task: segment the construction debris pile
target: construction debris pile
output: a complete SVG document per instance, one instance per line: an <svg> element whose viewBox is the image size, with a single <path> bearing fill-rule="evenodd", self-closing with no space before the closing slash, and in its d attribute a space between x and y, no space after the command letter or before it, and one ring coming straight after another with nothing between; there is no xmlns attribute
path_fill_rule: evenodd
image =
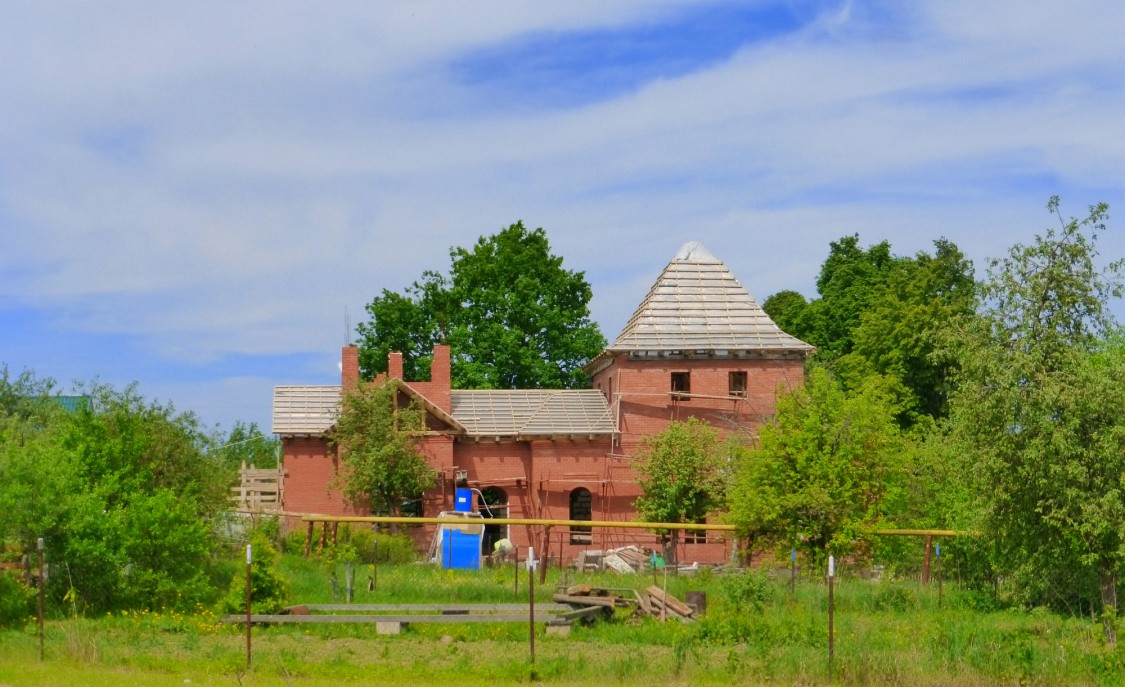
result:
<svg viewBox="0 0 1125 687"><path fill-rule="evenodd" d="M594 550L580 551L574 565L579 572L592 572L608 570L622 574L638 573L657 568L663 569L665 565L663 557L643 550L634 544L606 551ZM690 574L699 570L698 562L693 564L676 566L675 571L680 574Z"/></svg>
<svg viewBox="0 0 1125 687"><path fill-rule="evenodd" d="M663 620L678 620L682 622L692 622L695 618L695 609L656 586L648 586L643 593L638 594L638 610L655 618Z"/></svg>
<svg viewBox="0 0 1125 687"><path fill-rule="evenodd" d="M629 589L615 589L599 588L586 584L581 584L568 587L552 596L552 600L557 603L569 605L574 610L559 617L558 622L580 620L588 624L598 618L611 618L616 608L633 608L635 615L645 615L661 620L693 621L697 617L696 609L656 586L651 586L641 592ZM629 593L634 599L619 596L618 592Z"/></svg>

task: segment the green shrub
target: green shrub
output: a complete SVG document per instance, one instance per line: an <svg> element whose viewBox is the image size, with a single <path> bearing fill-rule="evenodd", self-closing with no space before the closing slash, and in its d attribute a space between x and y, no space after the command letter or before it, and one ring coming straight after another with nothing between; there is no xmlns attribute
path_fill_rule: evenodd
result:
<svg viewBox="0 0 1125 687"><path fill-rule="evenodd" d="M0 628L19 627L35 612L36 590L26 586L19 580L13 576L0 573Z"/></svg>
<svg viewBox="0 0 1125 687"><path fill-rule="evenodd" d="M307 537L307 531L304 529L291 529L282 536L280 546L283 553L299 555L303 555Z"/></svg>
<svg viewBox="0 0 1125 687"><path fill-rule="evenodd" d="M763 606L774 598L775 590L766 573L758 570L746 570L720 577L720 590L725 600L734 608L740 611L754 610L759 612Z"/></svg>
<svg viewBox="0 0 1125 687"><path fill-rule="evenodd" d="M341 525L337 532L336 544L338 548L346 544L350 548L335 552L334 557L337 561L345 561L354 554L354 561L365 564L370 564L375 554L375 545L378 544L378 563L383 564L400 564L415 562L418 556L413 540L406 534L389 534L373 531L368 525L353 525L349 523ZM305 532L290 532L285 539L286 553L304 553ZM314 538L311 554L323 560L319 538Z"/></svg>
<svg viewBox="0 0 1125 687"><path fill-rule="evenodd" d="M918 596L914 590L901 584L890 582L884 582L879 584L873 599L873 606L875 611L893 611L897 612L912 611L919 609Z"/></svg>
<svg viewBox="0 0 1125 687"><path fill-rule="evenodd" d="M260 614L274 614L283 609L288 601L288 586L278 569L279 554L264 533L256 531L251 534L252 557L251 572L251 596L254 612ZM230 587L221 607L224 613L232 614L245 612L246 584L244 575L236 575L232 578Z"/></svg>

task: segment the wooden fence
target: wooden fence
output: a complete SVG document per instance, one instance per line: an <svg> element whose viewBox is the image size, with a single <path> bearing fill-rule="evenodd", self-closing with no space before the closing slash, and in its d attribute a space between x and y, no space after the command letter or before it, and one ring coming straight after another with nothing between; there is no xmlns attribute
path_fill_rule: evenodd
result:
<svg viewBox="0 0 1125 687"><path fill-rule="evenodd" d="M282 467L263 469L258 469L252 463L249 467L243 462L240 469L240 485L232 488L232 498L235 511L254 512L281 512L283 475Z"/></svg>

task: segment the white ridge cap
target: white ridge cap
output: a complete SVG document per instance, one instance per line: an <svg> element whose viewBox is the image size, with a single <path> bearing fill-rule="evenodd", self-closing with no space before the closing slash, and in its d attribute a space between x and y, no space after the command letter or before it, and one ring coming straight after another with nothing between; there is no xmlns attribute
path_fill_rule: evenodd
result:
<svg viewBox="0 0 1125 687"><path fill-rule="evenodd" d="M705 248L700 242L694 241L689 241L681 247L673 259L677 261L696 262L718 262L718 259Z"/></svg>

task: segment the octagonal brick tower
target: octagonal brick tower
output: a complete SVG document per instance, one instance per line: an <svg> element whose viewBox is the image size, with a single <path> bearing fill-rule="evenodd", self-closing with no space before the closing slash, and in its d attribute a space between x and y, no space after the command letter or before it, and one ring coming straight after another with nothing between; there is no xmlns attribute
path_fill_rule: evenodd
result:
<svg viewBox="0 0 1125 687"><path fill-rule="evenodd" d="M723 262L697 242L686 243L665 268L614 342L586 366L594 387L602 391L611 406L620 435L618 451L631 456L645 437L662 431L671 421L697 417L707 421L724 433L736 431L754 432L758 424L775 413L777 391L803 383L805 360L815 348L781 330Z"/></svg>

